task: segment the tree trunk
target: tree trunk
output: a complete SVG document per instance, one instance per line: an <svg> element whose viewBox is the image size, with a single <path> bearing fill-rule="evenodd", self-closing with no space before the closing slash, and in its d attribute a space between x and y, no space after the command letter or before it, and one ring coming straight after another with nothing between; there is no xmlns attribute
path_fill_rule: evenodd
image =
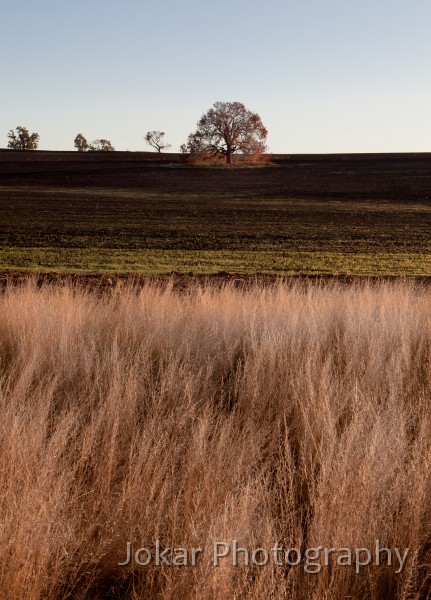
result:
<svg viewBox="0 0 431 600"><path fill-rule="evenodd" d="M232 164L232 153L231 148L228 144L226 151L226 156L227 164L230 165Z"/></svg>

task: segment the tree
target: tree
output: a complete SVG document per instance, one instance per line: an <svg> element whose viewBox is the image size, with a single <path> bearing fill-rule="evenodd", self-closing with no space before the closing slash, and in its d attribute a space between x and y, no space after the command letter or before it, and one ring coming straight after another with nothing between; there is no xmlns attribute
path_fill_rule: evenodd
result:
<svg viewBox="0 0 431 600"><path fill-rule="evenodd" d="M112 145L110 141L105 139L97 139L92 142L89 146L89 151L115 151L115 149Z"/></svg>
<svg viewBox="0 0 431 600"><path fill-rule="evenodd" d="M266 148L265 143L267 135L267 130L263 125L259 115L250 111L240 102L216 102L198 122L196 132L189 135L187 143L182 145L181 150L192 154L213 155L221 154L225 156L227 164L232 164L232 157L235 152L258 155L264 152Z"/></svg>
<svg viewBox="0 0 431 600"><path fill-rule="evenodd" d="M171 144L164 143L164 139L165 133L160 131L148 131L146 134L145 138L144 138L149 145L156 149L159 153L166 149L170 148Z"/></svg>
<svg viewBox="0 0 431 600"><path fill-rule="evenodd" d="M15 133L12 129L7 135L10 141L8 143L8 148L19 150L37 150L38 144L40 138L39 134L35 133L30 134L27 128L21 126L17 126Z"/></svg>
<svg viewBox="0 0 431 600"><path fill-rule="evenodd" d="M89 150L89 145L86 139L83 135L83 134L79 133L76 137L74 141L74 146L77 150L79 152L84 152Z"/></svg>

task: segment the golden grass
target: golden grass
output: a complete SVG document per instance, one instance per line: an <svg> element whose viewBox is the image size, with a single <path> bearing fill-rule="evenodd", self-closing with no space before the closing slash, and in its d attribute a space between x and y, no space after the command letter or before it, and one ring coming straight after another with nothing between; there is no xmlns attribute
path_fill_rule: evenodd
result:
<svg viewBox="0 0 431 600"><path fill-rule="evenodd" d="M431 564L431 315L429 290L408 283L340 285L295 284L243 289L192 286L186 293L149 283L142 289L124 288L105 295L67 286L37 288L32 282L20 288L10 286L0 298L0 468L0 598L27 600L119 598L171 599L257 599L426 598L430 586ZM410 548L409 558L401 574L385 565L365 567L358 575L353 568L333 565L311 575L299 567L234 567L226 560L220 568L211 565L211 553L204 552L196 567L119 566L127 540L138 546L151 546L157 538L166 546L210 548L214 540L237 540L242 546L271 548L276 541L286 547L374 547L375 538L391 547Z"/></svg>

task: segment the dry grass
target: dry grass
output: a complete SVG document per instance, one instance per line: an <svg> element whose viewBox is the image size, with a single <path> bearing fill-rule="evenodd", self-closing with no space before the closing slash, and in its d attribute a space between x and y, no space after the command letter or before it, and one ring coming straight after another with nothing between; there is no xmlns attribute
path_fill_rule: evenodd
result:
<svg viewBox="0 0 431 600"><path fill-rule="evenodd" d="M39 289L31 283L21 288L9 287L0 298L0 459L1 463L0 598L27 600L119 598L172 599L257 599L426 598L431 583L431 461L431 314L428 290L409 284L350 285L295 285L241 290L195 286L185 293L154 285L99 295L82 289L56 286ZM375 538L392 547L411 548L407 565L400 574L386 566L364 568L358 576L352 568L333 565L316 574L307 574L299 567L233 567L227 561L217 569L211 565L211 553L204 553L197 567L119 567L128 540L137 548L160 539L164 545L210 548L214 540L237 540L242 546L271 548L276 541L287 547L374 547Z"/></svg>

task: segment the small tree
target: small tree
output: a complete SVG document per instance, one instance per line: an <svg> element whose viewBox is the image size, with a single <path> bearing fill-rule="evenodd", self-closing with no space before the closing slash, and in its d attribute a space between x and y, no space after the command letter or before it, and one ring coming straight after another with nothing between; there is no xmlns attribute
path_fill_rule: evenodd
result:
<svg viewBox="0 0 431 600"><path fill-rule="evenodd" d="M115 149L112 145L110 141L105 139L97 139L92 142L89 146L89 151L115 151Z"/></svg>
<svg viewBox="0 0 431 600"><path fill-rule="evenodd" d="M162 152L162 151L171 147L171 145L164 142L165 133L160 131L148 131L144 139L146 140L147 144L155 148L158 153Z"/></svg>
<svg viewBox="0 0 431 600"><path fill-rule="evenodd" d="M232 157L235 152L257 156L263 153L266 148L265 143L267 135L267 130L263 125L259 115L250 111L240 102L216 102L208 112L202 116L198 123L196 132L189 135L187 142L181 146L181 152L188 152L192 155L210 156L219 155L225 155L227 164L232 164Z"/></svg>
<svg viewBox="0 0 431 600"><path fill-rule="evenodd" d="M8 148L19 150L37 150L38 144L40 138L39 134L35 133L30 134L27 128L21 126L17 126L15 131L11 130L7 135L9 139Z"/></svg>
<svg viewBox="0 0 431 600"><path fill-rule="evenodd" d="M77 150L79 152L84 152L89 150L89 145L86 139L83 135L83 134L79 133L76 137L74 141L74 146Z"/></svg>

